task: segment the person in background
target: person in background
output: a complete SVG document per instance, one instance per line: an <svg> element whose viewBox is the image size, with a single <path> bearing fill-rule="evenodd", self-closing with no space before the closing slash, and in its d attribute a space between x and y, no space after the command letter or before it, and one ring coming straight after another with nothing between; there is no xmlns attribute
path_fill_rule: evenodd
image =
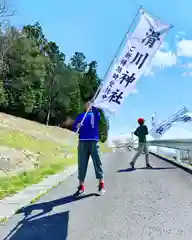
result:
<svg viewBox="0 0 192 240"><path fill-rule="evenodd" d="M131 168L134 169L135 163L138 158L141 154L143 152L145 153L145 157L146 165L147 168L152 168L150 164L149 163L149 153L147 144L146 139L146 135L148 135L148 129L146 125L144 124L144 120L143 118L139 118L138 121L139 126L134 133L138 138L139 142L139 145L137 151L135 155L130 163Z"/></svg>
<svg viewBox="0 0 192 240"><path fill-rule="evenodd" d="M104 173L101 160L99 142L99 128L100 114L97 108L91 106L91 104L89 101L85 103L85 112L77 116L76 120L74 121L68 118L66 122L64 122L64 126L68 126L68 127L72 125L72 129L75 133L79 129L78 135L79 133L78 154L78 173L79 185L77 191L74 195L78 196L85 193L85 188L84 183L87 171L88 164L90 156L92 157L95 172L96 178L99 182L98 191L99 195L103 195L105 193L104 182ZM81 123L87 111L88 112L82 124Z"/></svg>

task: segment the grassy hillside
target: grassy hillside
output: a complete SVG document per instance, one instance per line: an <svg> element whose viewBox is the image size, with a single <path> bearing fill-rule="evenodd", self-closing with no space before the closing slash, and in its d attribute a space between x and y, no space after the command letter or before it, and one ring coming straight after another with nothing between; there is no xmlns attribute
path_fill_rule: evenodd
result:
<svg viewBox="0 0 192 240"><path fill-rule="evenodd" d="M29 185L41 181L43 178L62 170L67 166L76 164L77 158L76 154L77 144L77 136L73 133L67 130L56 127L48 126L20 118L14 117L6 114L0 113L0 190L0 199L1 199L20 190ZM103 152L109 151L106 145L102 143L101 147Z"/></svg>

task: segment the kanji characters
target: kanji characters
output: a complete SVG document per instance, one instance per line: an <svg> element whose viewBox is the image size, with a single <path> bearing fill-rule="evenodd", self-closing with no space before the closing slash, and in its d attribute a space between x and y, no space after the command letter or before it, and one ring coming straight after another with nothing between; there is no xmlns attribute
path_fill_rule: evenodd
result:
<svg viewBox="0 0 192 240"><path fill-rule="evenodd" d="M133 51L135 48L133 45L125 55L125 58L129 59L130 58L131 58Z"/></svg>
<svg viewBox="0 0 192 240"><path fill-rule="evenodd" d="M129 59L130 57L131 59L132 53L128 52L125 54L125 58Z"/></svg>
<svg viewBox="0 0 192 240"><path fill-rule="evenodd" d="M123 99L123 91L122 93L119 89L115 89L117 90L113 91L109 97L109 102L114 102L120 105L121 104L120 100Z"/></svg>
<svg viewBox="0 0 192 240"><path fill-rule="evenodd" d="M123 68L120 66L118 66L116 71L119 73L121 73L121 72Z"/></svg>
<svg viewBox="0 0 192 240"><path fill-rule="evenodd" d="M111 92L111 86L109 85L105 90L104 94L102 96L103 99L106 99L109 95Z"/></svg>
<svg viewBox="0 0 192 240"><path fill-rule="evenodd" d="M188 122L191 121L192 118L189 116L184 116L181 118L184 122Z"/></svg>
<svg viewBox="0 0 192 240"><path fill-rule="evenodd" d="M160 127L156 129L156 133L158 134L162 134L164 130L164 129L161 125Z"/></svg>
<svg viewBox="0 0 192 240"><path fill-rule="evenodd" d="M107 87L105 91L105 92L107 95L111 92L111 88L109 87Z"/></svg>
<svg viewBox="0 0 192 240"><path fill-rule="evenodd" d="M102 97L104 99L105 99L109 96L107 94L103 94Z"/></svg>
<svg viewBox="0 0 192 240"><path fill-rule="evenodd" d="M109 86L112 87L113 87L114 83L115 84L114 80L112 80L109 82Z"/></svg>
<svg viewBox="0 0 192 240"><path fill-rule="evenodd" d="M117 80L119 78L119 74L115 73L113 75L113 79Z"/></svg>
<svg viewBox="0 0 192 240"><path fill-rule="evenodd" d="M149 48L152 48L154 45L156 41L160 41L160 32L156 32L151 28L150 27L149 32L146 33L146 36L142 41L143 44L145 42L146 47L148 45Z"/></svg>
<svg viewBox="0 0 192 240"><path fill-rule="evenodd" d="M147 52L144 56L142 53L137 52L134 58L131 63L134 63L134 61L137 66L138 64L138 69L141 69L143 65L149 56L149 55Z"/></svg>
<svg viewBox="0 0 192 240"><path fill-rule="evenodd" d="M161 135L161 133L162 135L165 129L169 129L172 125L172 123L168 123L166 124L165 124L161 126L156 129L156 133Z"/></svg>
<svg viewBox="0 0 192 240"><path fill-rule="evenodd" d="M126 65L127 61L126 59L122 59L121 61L121 65L124 67Z"/></svg>
<svg viewBox="0 0 192 240"><path fill-rule="evenodd" d="M135 79L135 73L132 73L130 76L128 71L127 70L126 73L123 73L120 79L121 79L120 84L124 83L122 82L126 82L125 88L126 87L130 84L128 83L133 83L131 82L135 81L136 77Z"/></svg>

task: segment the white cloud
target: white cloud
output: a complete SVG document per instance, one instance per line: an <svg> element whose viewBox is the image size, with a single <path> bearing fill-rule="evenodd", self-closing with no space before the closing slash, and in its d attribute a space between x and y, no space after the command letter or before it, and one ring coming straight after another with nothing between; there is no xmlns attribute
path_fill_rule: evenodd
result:
<svg viewBox="0 0 192 240"><path fill-rule="evenodd" d="M176 53L172 52L170 48L168 43L167 42L163 42L160 48L157 52L148 68L146 69L145 76L153 75L154 70L160 68L162 69L171 67L176 65L179 63L180 57L192 57L192 40L190 40L184 39L185 35L185 32L181 32L176 35L177 40L176 43ZM189 63L177 66L188 69L192 69L192 62L189 62ZM192 71L188 72L184 71L183 76L192 76Z"/></svg>
<svg viewBox="0 0 192 240"><path fill-rule="evenodd" d="M163 68L168 68L178 64L179 62L179 57L192 57L192 40L180 39L177 43L176 45L177 49L176 48L176 53L172 52L169 47L168 43L165 42L161 45L160 50L158 50L151 63L147 69L145 73L145 76L153 75L153 71L158 68L165 69ZM190 63L179 65L177 66L188 69L192 69L192 62L188 62ZM186 71L181 75L184 76L192 76L192 72L186 72Z"/></svg>
<svg viewBox="0 0 192 240"><path fill-rule="evenodd" d="M192 76L192 72L183 72L182 76L185 77L189 76L190 78Z"/></svg>
<svg viewBox="0 0 192 240"><path fill-rule="evenodd" d="M177 55L179 56L188 57L192 57L192 40L182 40L178 42L177 47Z"/></svg>
<svg viewBox="0 0 192 240"><path fill-rule="evenodd" d="M183 72L182 76L185 77L187 76L187 72Z"/></svg>
<svg viewBox="0 0 192 240"><path fill-rule="evenodd" d="M180 41L177 44L177 53L178 57L181 57L192 58L192 40L188 40L184 39ZM191 62L184 64L180 65L180 67L182 67L186 69L192 69L192 62ZM189 76L187 77L192 77L192 71L184 71L182 75L182 76L186 77Z"/></svg>
<svg viewBox="0 0 192 240"><path fill-rule="evenodd" d="M189 63L180 65L181 67L191 69L192 67L192 63L190 61Z"/></svg>
<svg viewBox="0 0 192 240"><path fill-rule="evenodd" d="M188 77L186 76L191 77L192 77L192 70L191 72L192 68L192 63L191 62L184 64L183 64L179 66L188 70L186 71L184 71L182 75L184 77Z"/></svg>
<svg viewBox="0 0 192 240"><path fill-rule="evenodd" d="M160 50L169 51L170 49L170 47L168 43L166 42L162 42L160 46Z"/></svg>
<svg viewBox="0 0 192 240"><path fill-rule="evenodd" d="M134 88L131 93L132 94L137 94L138 92L139 91L135 88Z"/></svg>
<svg viewBox="0 0 192 240"><path fill-rule="evenodd" d="M185 37L186 36L186 32L184 31L179 31L176 35L176 36Z"/></svg>
<svg viewBox="0 0 192 240"><path fill-rule="evenodd" d="M158 50L154 58L151 63L152 67L160 67L164 68L166 67L170 67L176 64L177 62L177 58L175 54L170 51L169 52Z"/></svg>
<svg viewBox="0 0 192 240"><path fill-rule="evenodd" d="M181 64L180 66L180 61L181 61L180 57L192 58L192 40L187 40L186 37L186 33L182 31L176 34L175 37L176 50L174 53L171 49L170 46L167 42L163 42L160 47L153 59L151 63L146 70L145 75L146 76L152 75L154 74L154 70L160 68L162 69L171 67L177 65L182 68L191 69L192 69L192 62L190 62L186 64ZM189 72L185 71L182 76L192 76L192 72L191 71Z"/></svg>
<svg viewBox="0 0 192 240"><path fill-rule="evenodd" d="M146 70L144 76L153 76L154 74L152 70L152 66L150 65L149 65Z"/></svg>
<svg viewBox="0 0 192 240"><path fill-rule="evenodd" d="M186 39L186 33L183 31L181 31L176 34L174 40L176 41L174 41L176 45L181 41L181 40Z"/></svg>
<svg viewBox="0 0 192 240"><path fill-rule="evenodd" d="M147 69L145 73L145 77L147 75L153 75L153 69L156 68L163 68L163 69L167 67L171 67L177 63L177 55L170 51L158 50L151 63Z"/></svg>
<svg viewBox="0 0 192 240"><path fill-rule="evenodd" d="M170 46L167 42L163 42L160 47L160 48L155 55L150 64L147 68L144 75L147 76L153 76L155 70L160 68L161 69L169 68L176 65L181 68L190 69L192 69L192 62L190 62L186 64L181 64L181 60L183 60L179 57L183 57L192 58L192 40L189 40L185 39L186 35L185 32L179 32L175 37L176 39L176 43L175 41L176 47L176 51L174 52L172 51ZM183 76L192 76L192 71L188 72L189 71L185 71L182 75Z"/></svg>

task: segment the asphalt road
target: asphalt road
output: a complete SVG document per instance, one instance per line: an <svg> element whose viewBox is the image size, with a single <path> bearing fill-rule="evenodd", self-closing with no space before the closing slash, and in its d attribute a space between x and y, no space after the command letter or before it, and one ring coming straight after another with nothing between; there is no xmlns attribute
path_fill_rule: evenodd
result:
<svg viewBox="0 0 192 240"><path fill-rule="evenodd" d="M62 184L55 188L42 198L36 203L23 209L23 212L14 216L4 225L0 227L0 239L23 240L97 240L101 239L108 240L165 240L169 239L178 240L192 240L192 175L168 163L151 155L151 163L155 169L149 170L142 168L145 166L143 155L136 164L136 170L131 172L128 168L128 162L131 158L132 153L122 152L117 152L104 157L104 163L106 187L106 195L99 197L94 195L97 184L91 164L86 181L87 193L83 199L75 199L70 196L76 189L77 182L76 175L72 176Z"/></svg>

